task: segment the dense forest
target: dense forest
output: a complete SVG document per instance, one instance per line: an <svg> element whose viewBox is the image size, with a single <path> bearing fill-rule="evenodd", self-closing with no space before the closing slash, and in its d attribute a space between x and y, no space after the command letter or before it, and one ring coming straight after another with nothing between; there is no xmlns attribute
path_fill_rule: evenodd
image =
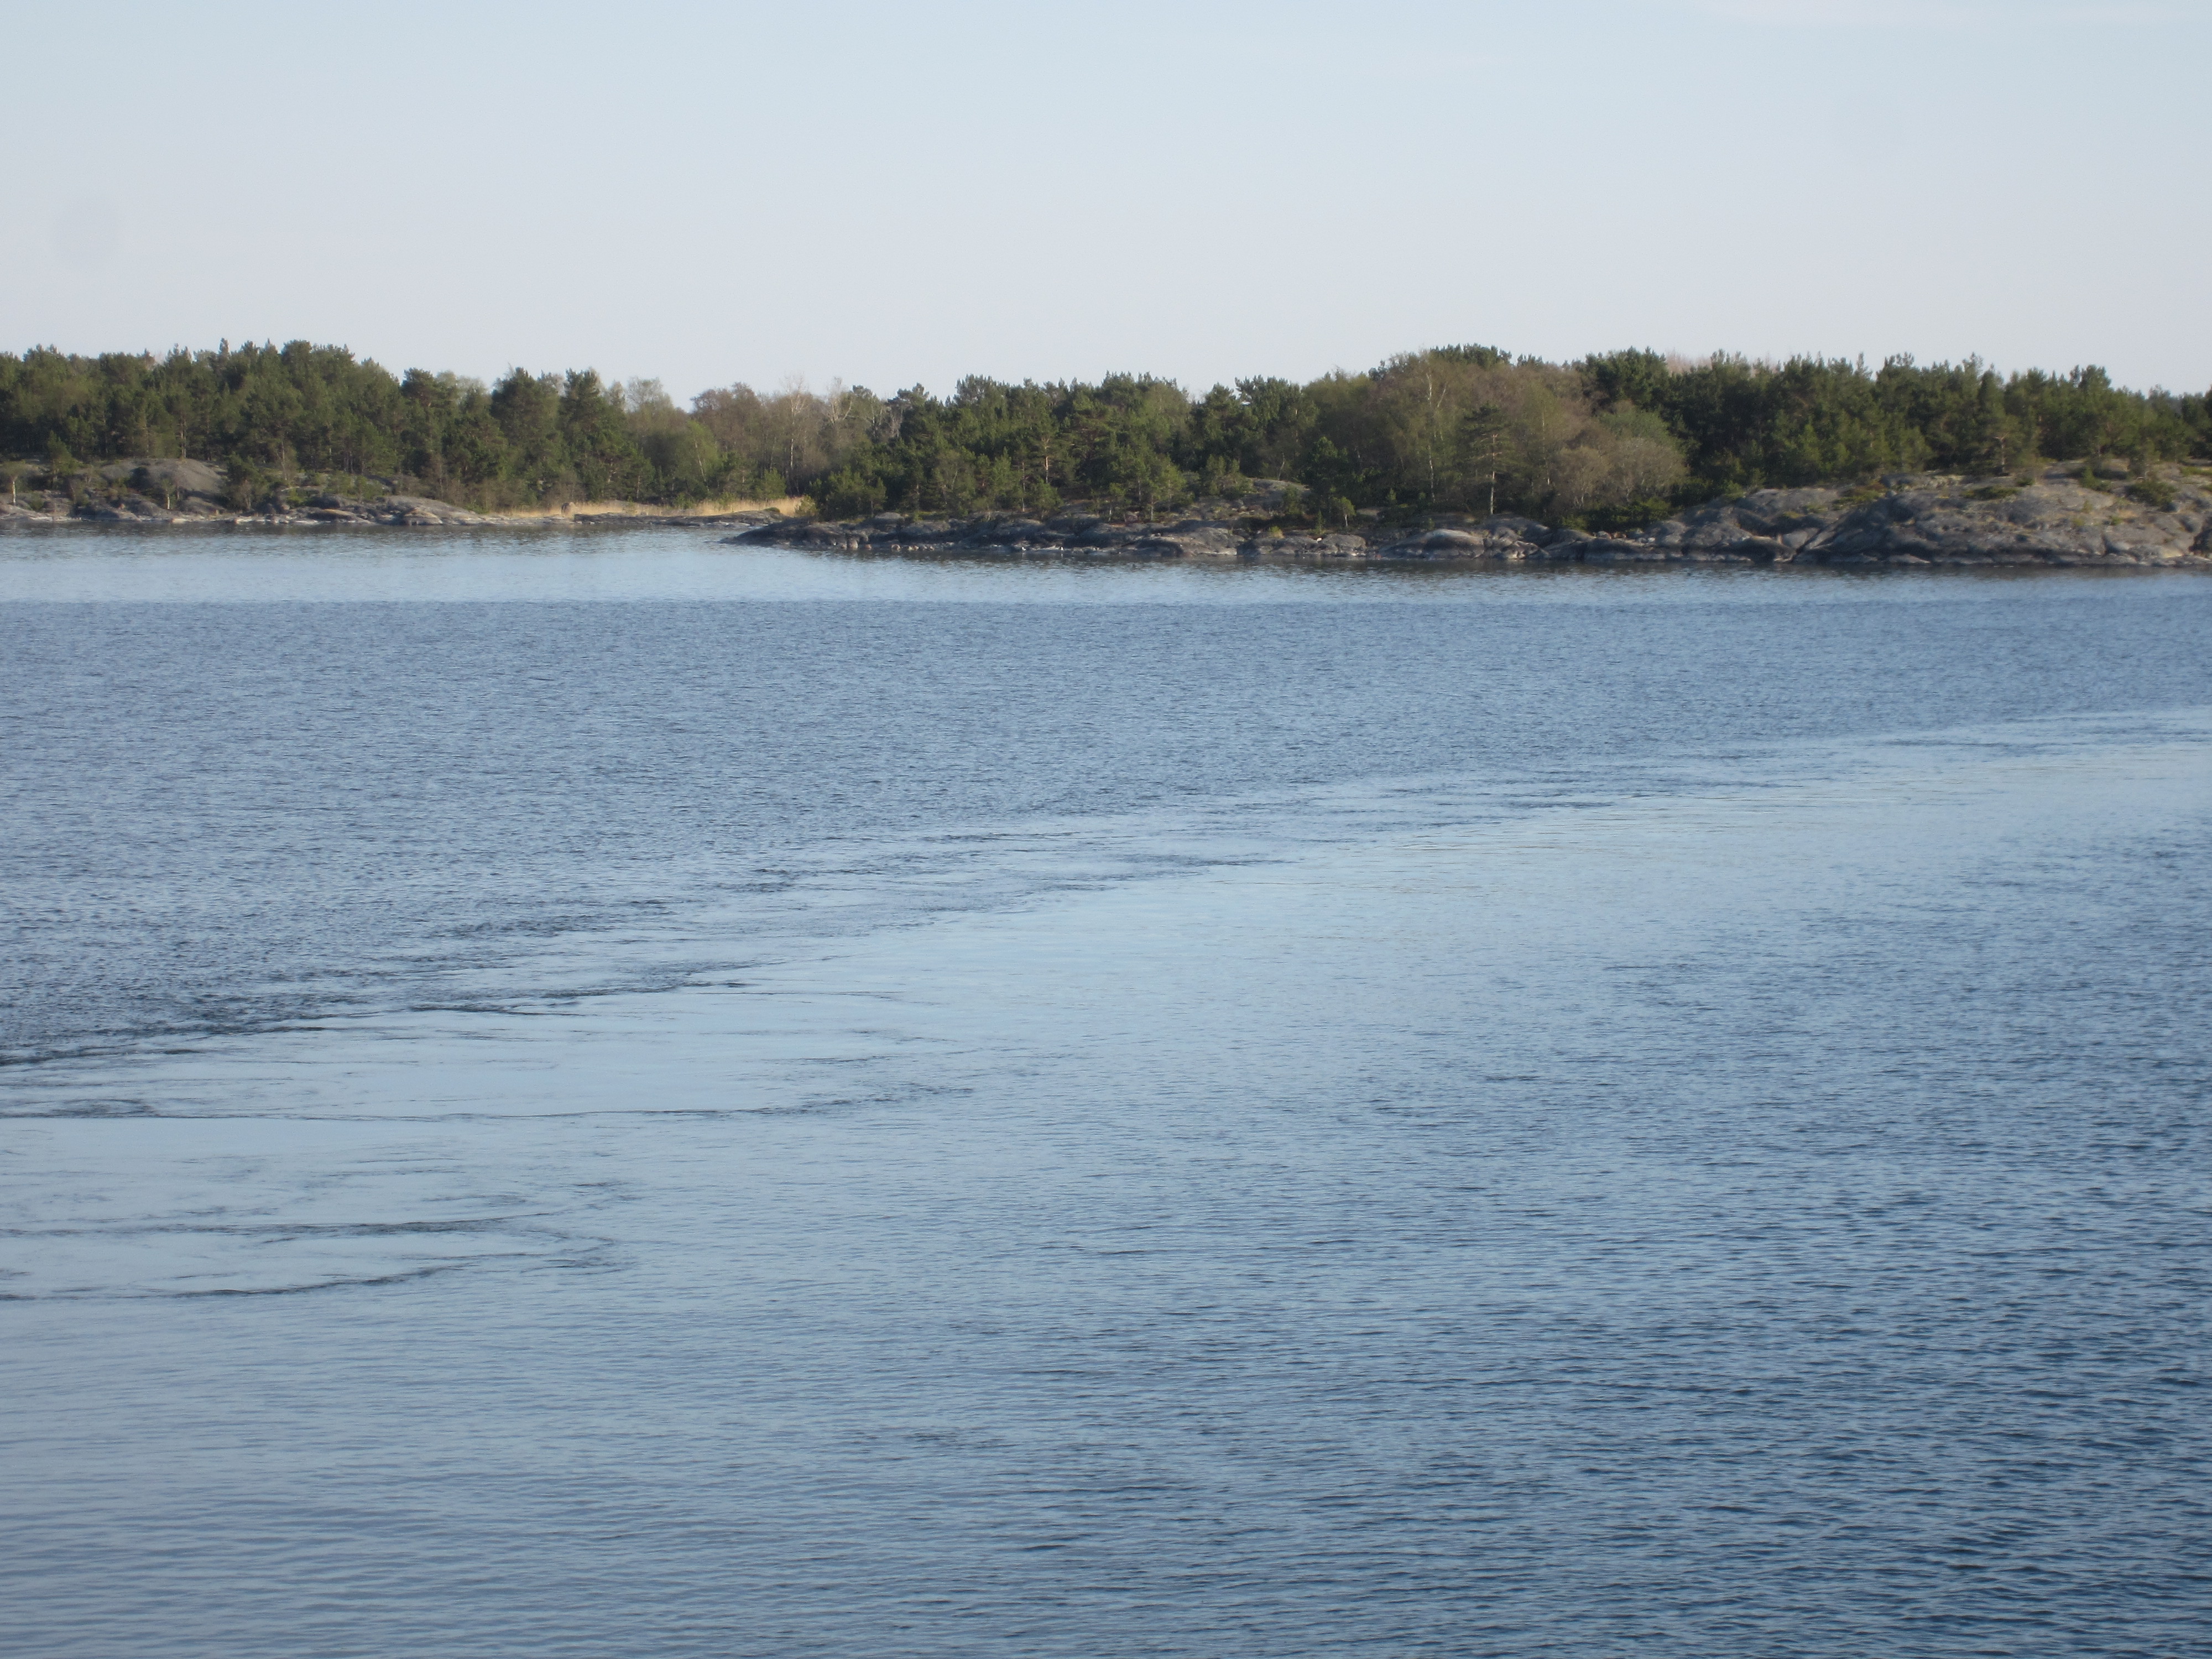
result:
<svg viewBox="0 0 2212 1659"><path fill-rule="evenodd" d="M1067 499L1150 515L1202 497L1237 499L1259 478L1294 483L1287 510L1327 524L1360 511L1513 510L1583 525L1644 520L1673 505L1761 485L1855 481L1889 471L2010 472L2043 461L2111 456L2142 462L2212 453L2212 397L2120 390L2097 368L2000 375L1982 365L1796 360L1777 365L1723 355L1695 362L1626 350L1559 365L1480 346L1433 349L1303 384L1257 377L1192 397L1174 383L1139 374L1045 385L965 379L947 398L914 386L886 398L862 388L714 389L680 409L653 380L611 384L590 370L537 375L517 368L494 385L416 368L398 375L343 349L298 343L143 355L0 354L0 447L11 475L82 490L98 462L179 455L221 465L241 507L306 476L369 479L480 508L615 498L672 503L809 494L824 514L1046 512Z"/></svg>

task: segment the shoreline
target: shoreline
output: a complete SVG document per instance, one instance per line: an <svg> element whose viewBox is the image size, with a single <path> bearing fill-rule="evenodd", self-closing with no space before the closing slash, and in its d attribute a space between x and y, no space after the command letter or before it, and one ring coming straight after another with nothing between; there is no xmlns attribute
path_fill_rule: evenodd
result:
<svg viewBox="0 0 2212 1659"><path fill-rule="evenodd" d="M730 544L778 544L808 550L921 555L981 554L1124 558L1287 559L1310 562L1430 562L1610 565L1722 564L1893 567L1967 565L2212 568L2212 483L2190 471L2134 496L2075 469L2051 469L2034 478L1917 475L1887 477L1879 488L1765 489L1714 501L1630 532L1595 533L1512 515L1437 515L1422 527L1370 526L1322 535L1263 530L1226 514L1166 521L1113 522L1093 514L1066 513L1047 520L1000 515L926 520L888 514L866 520L761 525L727 539Z"/></svg>
<svg viewBox="0 0 2212 1659"><path fill-rule="evenodd" d="M899 556L992 555L1027 557L1613 565L2006 566L2212 568L2212 475L2197 467L2168 467L2130 487L2079 464L2028 476L1893 475L1872 486L1764 489L1714 501L1630 532L1595 532L1514 515L1431 514L1417 525L1385 526L1371 513L1355 528L1313 534L1267 521L1268 502L1200 501L1179 519L1118 519L1072 507L1044 520L1005 514L931 518L889 514L853 521L799 517L803 500L706 503L686 510L616 501L483 514L431 498L394 495L370 500L324 494L296 505L240 514L191 492L166 507L143 495L79 504L64 514L0 501L0 526L65 526L562 529L596 526L734 529L719 544Z"/></svg>

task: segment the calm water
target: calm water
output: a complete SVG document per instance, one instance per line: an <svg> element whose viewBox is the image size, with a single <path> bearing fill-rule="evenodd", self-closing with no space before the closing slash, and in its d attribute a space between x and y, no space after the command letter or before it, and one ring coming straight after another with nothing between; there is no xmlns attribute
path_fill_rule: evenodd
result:
<svg viewBox="0 0 2212 1659"><path fill-rule="evenodd" d="M1465 574L911 564L722 549L685 532L510 539L62 533L0 537L0 1650L37 1656L1483 1655L2179 1655L2212 1652L2212 581L2191 576L1848 577L1823 573Z"/></svg>

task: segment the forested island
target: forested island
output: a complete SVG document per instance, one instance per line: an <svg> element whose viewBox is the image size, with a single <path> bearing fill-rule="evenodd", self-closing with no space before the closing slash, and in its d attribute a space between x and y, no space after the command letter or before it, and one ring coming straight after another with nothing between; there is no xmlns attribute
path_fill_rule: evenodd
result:
<svg viewBox="0 0 2212 1659"><path fill-rule="evenodd" d="M1674 357L1630 349L1559 364L1478 345L1435 348L1303 383L1261 376L1194 394L1141 374L1043 385L969 378L943 398L916 386L884 398L864 387L715 388L680 408L658 382L514 371L494 384L419 368L396 374L336 346L224 344L214 350L79 356L43 349L0 357L0 444L15 519L325 518L433 526L617 501L675 511L782 499L821 545L1074 547L1147 551L1363 550L1486 557L1599 542L1680 555L1726 545L1746 557L1851 544L1911 556L1916 531L1867 541L1868 521L1927 523L1940 508L1987 542L2102 556L2155 543L2160 557L2205 555L2202 458L2212 455L2212 395L2125 391L2097 368L2000 374L1983 364Z"/></svg>

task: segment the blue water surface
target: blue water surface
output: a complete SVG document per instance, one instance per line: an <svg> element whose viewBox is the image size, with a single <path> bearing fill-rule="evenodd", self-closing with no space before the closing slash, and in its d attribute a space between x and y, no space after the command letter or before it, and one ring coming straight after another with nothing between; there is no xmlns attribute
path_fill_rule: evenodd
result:
<svg viewBox="0 0 2212 1659"><path fill-rule="evenodd" d="M694 532L436 537L58 532L0 537L0 1648L49 1656L1400 1655L2173 1655L2212 1650L2212 1420L2206 1401L2212 1099L2212 582L2197 576L1318 571L873 560L726 548Z"/></svg>

